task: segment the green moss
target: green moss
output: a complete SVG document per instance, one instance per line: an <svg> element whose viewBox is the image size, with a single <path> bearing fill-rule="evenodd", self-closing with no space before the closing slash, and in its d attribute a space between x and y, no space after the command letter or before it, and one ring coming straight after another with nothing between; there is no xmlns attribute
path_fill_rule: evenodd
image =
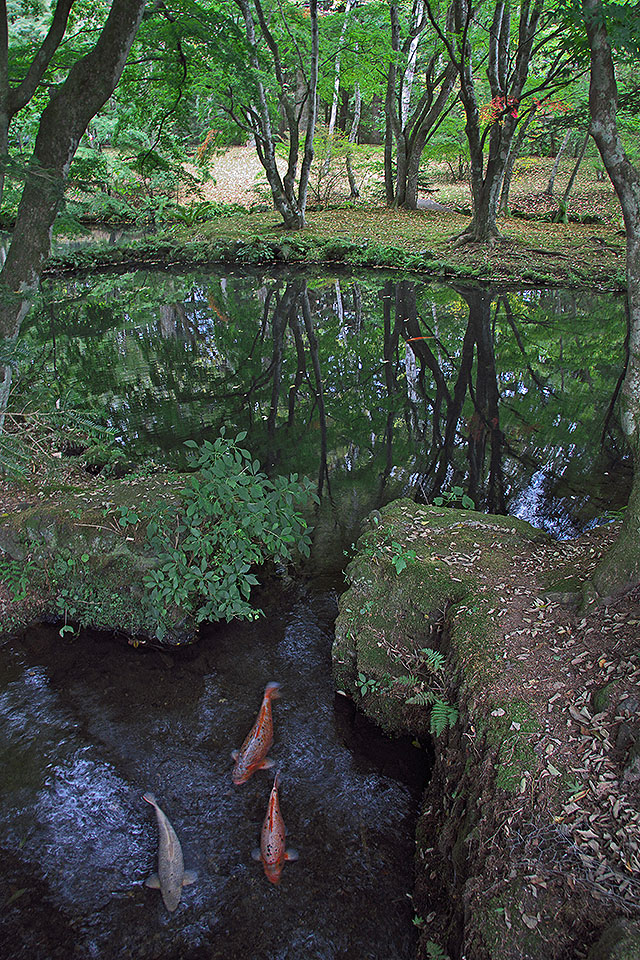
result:
<svg viewBox="0 0 640 960"><path fill-rule="evenodd" d="M522 777L536 767L537 759L530 742L530 734L539 729L539 723L533 715L529 706L523 701L516 698L504 700L494 704L494 709L487 721L486 733L488 746L497 752L496 773L496 787L514 793L519 791ZM500 710L505 712L497 716L493 715Z"/></svg>
<svg viewBox="0 0 640 960"><path fill-rule="evenodd" d="M640 925L623 918L617 920L605 929L597 943L593 945L588 954L588 960L637 960L640 955Z"/></svg>
<svg viewBox="0 0 640 960"><path fill-rule="evenodd" d="M546 284L566 284L568 278L580 286L589 286L604 279L617 288L624 288L624 277L620 274L619 255L625 247L611 226L584 227L572 239L576 257L583 264L577 273L567 261L557 259L553 249L565 249L566 233L563 225L510 221L511 243L498 245L495 250L485 247L479 260L477 245L463 245L451 252L450 239L468 226L468 216L451 211L444 216L426 211L405 211L367 205L341 205L337 214L336 209L308 210L306 230L296 233L283 231L280 218L270 209L247 211L241 215L225 211L203 223L165 227L165 236L142 240L51 258L46 269L50 273L91 270L98 266L119 265L143 266L169 262L190 264L213 263L339 263L349 267L371 266L439 276L504 280L542 278ZM590 240L595 233L601 238L603 230L607 233L607 244L595 246Z"/></svg>
<svg viewBox="0 0 640 960"><path fill-rule="evenodd" d="M538 920L536 901L531 906L531 913L527 912L525 891L528 885L526 879L516 876L506 882L500 894L493 897L477 913L475 919L483 941L487 956L494 960L511 960L515 955L513 946L517 944L518 957L548 957L548 945L557 941L558 929L555 918L542 914Z"/></svg>
<svg viewBox="0 0 640 960"><path fill-rule="evenodd" d="M619 685L615 682L610 682L595 690L592 694L591 700L594 711L597 713L603 712L607 707L611 701L612 696L614 692Z"/></svg>
<svg viewBox="0 0 640 960"><path fill-rule="evenodd" d="M507 570L515 547L525 541L536 542L542 536L526 522L507 517L488 517L468 510L419 506L403 498L386 506L358 541L356 556L346 570L350 587L341 600L333 650L334 678L338 687L359 696L356 680L358 672L376 682L408 674L407 664L423 647L434 647L446 654L450 648L465 691L480 688L494 672L497 657L495 625L488 611L496 601L479 590L474 572L463 565L451 567L451 553L464 556L480 549L482 565L495 575ZM360 704L365 712L387 729L402 730L420 714L424 722L428 709L408 710L405 701L406 688L392 686L373 693L368 691ZM524 762L525 756L519 749L516 760Z"/></svg>

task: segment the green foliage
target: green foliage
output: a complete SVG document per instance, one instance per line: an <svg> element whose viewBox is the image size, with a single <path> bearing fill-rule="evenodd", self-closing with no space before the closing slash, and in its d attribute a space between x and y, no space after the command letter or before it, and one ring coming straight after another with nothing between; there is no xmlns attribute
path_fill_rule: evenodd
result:
<svg viewBox="0 0 640 960"><path fill-rule="evenodd" d="M458 486L454 486L451 491L442 493L432 499L435 506L441 506L443 505L461 507L463 509L475 509L475 505L473 500L468 495L464 494L462 487Z"/></svg>
<svg viewBox="0 0 640 960"><path fill-rule="evenodd" d="M256 619L261 613L249 604L251 590L258 582L252 568L267 561L289 562L296 551L307 557L310 551L310 532L301 511L315 495L310 481L295 476L268 479L249 452L239 446L245 435L241 433L234 441L226 438L223 433L217 440L199 446L190 440L192 473L181 492L181 505L176 513L174 506L109 506L103 510L104 529L138 539L146 523L146 546L152 568L143 576L143 603L161 641L166 635L170 619L175 622L175 611L198 623L207 620ZM81 626L102 626L104 618L113 625L115 612L123 629L134 622L130 598L108 587L89 553L66 547L58 550L50 560L21 563L0 559L0 576L18 600L25 596L35 577L43 577L62 623L61 637ZM76 521L82 520L82 510L70 510L69 518ZM135 623L145 620L136 615Z"/></svg>
<svg viewBox="0 0 640 960"><path fill-rule="evenodd" d="M353 155L354 149L344 132L336 128L330 136L328 128L325 124L317 124L314 139L314 161L311 171L309 186L310 198L316 203L322 205L329 203L343 188L345 180L345 165L347 158Z"/></svg>
<svg viewBox="0 0 640 960"><path fill-rule="evenodd" d="M378 693L383 689L383 685L381 681L375 678L367 677L363 672L358 672L356 682L356 686L362 696L372 693Z"/></svg>
<svg viewBox="0 0 640 960"><path fill-rule="evenodd" d="M437 737L448 727L454 726L459 716L458 710L444 699L445 686L444 681L444 656L441 652L425 646L411 659L417 671L397 677L396 682L409 688L410 694L406 696L405 703L430 708L430 730Z"/></svg>
<svg viewBox="0 0 640 960"><path fill-rule="evenodd" d="M27 596L28 590L32 582L35 565L31 561L23 562L2 558L0 561L0 582L6 586L11 592L14 601L18 601L22 600Z"/></svg>
<svg viewBox="0 0 640 960"><path fill-rule="evenodd" d="M194 450L191 466L198 471L191 477L182 493L183 505L176 518L169 525L161 514L147 524L147 542L158 564L144 578L149 603L158 621L157 634L161 640L165 633L167 611L175 606L198 622L206 620L254 619L261 613L249 604L250 589L258 582L251 569L267 559L282 562L290 560L296 549L305 556L309 556L310 536L300 509L312 496L310 482L296 476L268 478L248 451L239 446L246 434L240 433L233 442L225 437L224 430L214 443L206 441L199 449L195 441L187 441L187 446Z"/></svg>
<svg viewBox="0 0 640 960"><path fill-rule="evenodd" d="M102 471L105 476L115 471L124 458L124 453L115 442L114 431L99 422L98 415L88 410L74 409L61 405L55 409L45 408L40 411L15 413L10 411L5 414L4 430L0 435L0 476L14 480L24 480L32 470L47 468L52 458L59 459L68 451L74 451L80 455L84 464L91 466L93 472Z"/></svg>
<svg viewBox="0 0 640 960"><path fill-rule="evenodd" d="M449 956L439 945L432 941L428 941L425 945L426 953L428 960L449 960Z"/></svg>
<svg viewBox="0 0 640 960"><path fill-rule="evenodd" d="M408 565L416 560L416 550L405 548L397 542L392 542L391 547L392 551L391 560L397 574L400 574Z"/></svg>

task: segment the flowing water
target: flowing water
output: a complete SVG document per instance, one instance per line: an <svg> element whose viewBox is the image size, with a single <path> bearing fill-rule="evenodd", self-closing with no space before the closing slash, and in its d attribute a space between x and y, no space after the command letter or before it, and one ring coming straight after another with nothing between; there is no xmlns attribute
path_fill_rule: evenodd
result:
<svg viewBox="0 0 640 960"><path fill-rule="evenodd" d="M304 586L280 586L270 602L265 621L218 628L191 649L141 652L107 637L86 635L61 642L51 630L34 629L0 649L0 730L4 782L0 800L1 820L3 957L43 960L47 958L300 958L404 960L412 955L411 890L414 822L419 794L428 772L427 754L405 741L390 742L358 720L349 701L333 693L330 676L330 647L336 592L327 581ZM282 698L273 702L275 741L270 753L281 776L280 802L290 844L300 852L299 861L285 864L280 885L272 886L250 854L257 846L274 772L258 771L245 785L232 786L230 750L239 747L255 719L266 682L274 678L282 684ZM156 868L157 828L152 808L141 797L152 789L181 839L186 867L198 871L196 884L186 887L176 914L167 913L158 891L142 884Z"/></svg>
<svg viewBox="0 0 640 960"><path fill-rule="evenodd" d="M212 627L192 649L142 650L108 637L85 634L61 641L55 629L34 628L0 646L0 932L0 957L21 960L112 958L184 960L410 960L415 943L411 900L414 817L430 763L423 748L379 736L331 686L330 649L341 571L364 514L403 493L430 500L461 483L479 508L519 514L561 535L572 535L625 497L626 474L620 469L613 426L603 455L599 439L621 362L625 318L620 300L565 291L485 291L388 280L211 274L144 274L76 279L46 285L24 336L25 357L63 404L105 410L112 437L108 455L67 448L64 456L86 455L90 469L121 469L150 455L181 465L185 439L216 436L221 426L248 432L246 443L268 469L314 476L322 495L306 579L273 581L260 599L266 616L254 623ZM270 884L250 853L257 846L272 781L270 772L258 772L243 787L232 786L230 750L240 746L254 719L269 680L282 683L282 698L274 703L275 741L271 754L281 772L281 808L298 861L286 864L279 887ZM199 874L172 916L144 879L156 869L157 829L153 811L141 797L153 790L182 842L186 866ZM38 395L27 371L17 382L16 398L35 405Z"/></svg>

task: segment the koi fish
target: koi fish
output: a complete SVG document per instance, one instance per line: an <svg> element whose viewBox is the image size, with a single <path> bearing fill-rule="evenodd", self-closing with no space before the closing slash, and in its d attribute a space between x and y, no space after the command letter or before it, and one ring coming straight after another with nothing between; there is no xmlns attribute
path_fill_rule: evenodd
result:
<svg viewBox="0 0 640 960"><path fill-rule="evenodd" d="M176 910L181 898L182 887L193 883L197 875L192 871L185 871L181 846L173 827L166 816L157 803L155 797L152 793L145 793L142 798L155 808L159 831L158 873L152 875L145 881L145 885L152 888L160 889L163 901L168 911L172 912Z"/></svg>
<svg viewBox="0 0 640 960"><path fill-rule="evenodd" d="M276 774L270 796L266 815L262 826L260 848L255 849L252 853L253 859L262 862L267 879L274 884L279 883L285 861L294 861L298 859L299 855L295 848L285 849L285 837L286 831L279 804L278 791L279 775Z"/></svg>
<svg viewBox="0 0 640 960"><path fill-rule="evenodd" d="M256 721L239 750L234 750L231 755L235 762L232 778L234 784L238 785L246 782L256 770L272 768L274 760L265 757L273 741L273 725L271 700L279 697L280 684L276 682L270 682L266 686L262 703Z"/></svg>

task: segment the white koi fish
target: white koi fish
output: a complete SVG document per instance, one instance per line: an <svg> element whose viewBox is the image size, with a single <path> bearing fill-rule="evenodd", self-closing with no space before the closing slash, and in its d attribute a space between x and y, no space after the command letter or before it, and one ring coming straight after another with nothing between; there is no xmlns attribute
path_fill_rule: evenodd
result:
<svg viewBox="0 0 640 960"><path fill-rule="evenodd" d="M160 807L152 793L145 793L143 799L154 807L156 814L159 832L158 873L150 876L145 882L146 886L160 890L165 905L168 911L172 912L176 910L181 899L182 887L193 883L197 875L192 871L185 871L181 846L173 827Z"/></svg>

